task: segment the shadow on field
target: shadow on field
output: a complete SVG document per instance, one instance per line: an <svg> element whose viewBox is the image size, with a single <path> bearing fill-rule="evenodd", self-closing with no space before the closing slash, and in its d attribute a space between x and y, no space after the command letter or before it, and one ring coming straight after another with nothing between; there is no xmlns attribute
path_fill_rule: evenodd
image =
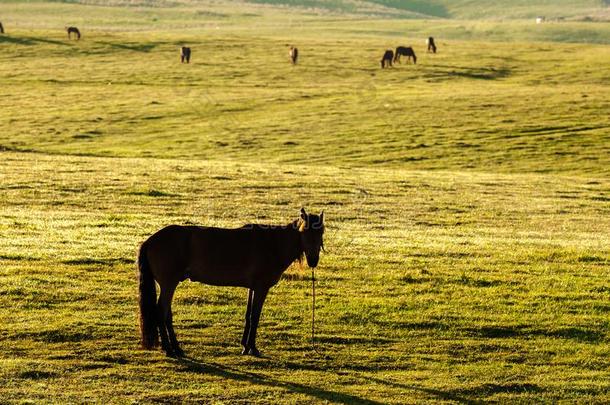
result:
<svg viewBox="0 0 610 405"><path fill-rule="evenodd" d="M206 363L190 358L182 358L177 360L181 364L185 367L185 370L190 371L209 374L224 378L240 381L246 381L255 384L273 387L279 387L297 393L303 394L325 401L347 404L352 404L354 403L376 405L382 403L357 396L291 382L286 382L277 380L252 372L245 372L233 369L229 367L211 363Z"/></svg>
<svg viewBox="0 0 610 405"><path fill-rule="evenodd" d="M461 77L470 79L489 80L495 80L505 78L511 75L511 70L505 67L497 68L454 66L429 65L431 67L439 69L439 71L433 74L431 78L456 77Z"/></svg>
<svg viewBox="0 0 610 405"><path fill-rule="evenodd" d="M159 45L165 42L156 42L140 44L125 44L115 43L103 41L97 41L97 43L117 49L127 50L132 51L139 52L148 53L154 49Z"/></svg>
<svg viewBox="0 0 610 405"><path fill-rule="evenodd" d="M39 43L45 43L59 45L69 46L70 44L61 41L32 37L22 37L0 36L0 43L8 43L20 45L35 45Z"/></svg>
<svg viewBox="0 0 610 405"><path fill-rule="evenodd" d="M376 382L383 385L390 386L402 389L417 391L425 393L434 396L436 400L454 401L458 403L465 404L482 404L482 401L472 400L456 394L451 392L448 392L436 389L423 387L421 386L404 384L396 382L381 379L369 376L367 376L365 380Z"/></svg>
<svg viewBox="0 0 610 405"><path fill-rule="evenodd" d="M479 328L472 328L468 329L469 333L486 339L503 338L530 338L538 336L549 338L569 339L581 342L594 343L599 342L605 339L605 332L583 327L564 327L545 330L546 329L535 328L528 325L504 326L495 326L483 326Z"/></svg>

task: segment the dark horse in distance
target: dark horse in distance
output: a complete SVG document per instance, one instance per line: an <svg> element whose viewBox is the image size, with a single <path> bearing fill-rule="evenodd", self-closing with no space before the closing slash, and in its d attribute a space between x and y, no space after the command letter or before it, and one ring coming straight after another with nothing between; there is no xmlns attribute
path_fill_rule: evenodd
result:
<svg viewBox="0 0 610 405"><path fill-rule="evenodd" d="M263 304L270 288L278 282L283 272L296 260L301 260L304 255L309 266L314 268L318 265L320 250L323 246L324 221L323 214L308 214L301 208L300 218L286 225L248 225L235 229L171 225L160 230L147 239L141 246L138 259L139 275L139 298L141 341L143 348L152 349L158 345L160 335L162 348L168 356L180 356L184 354L178 343L173 327L171 303L177 284L189 278L209 285L245 287L249 289L244 331L241 340L243 348L242 354L261 356L256 344L256 335ZM159 284L160 292L157 302L155 281Z"/></svg>
<svg viewBox="0 0 610 405"><path fill-rule="evenodd" d="M427 40L427 51L429 52L436 53L437 48L435 44L434 39L433 37L429 37Z"/></svg>
<svg viewBox="0 0 610 405"><path fill-rule="evenodd" d="M406 47L400 46L396 48L396 49L394 57L394 62L399 62L400 64L400 56L406 56L408 62L411 57L413 59L413 63L416 64L417 57L416 56L414 50L410 47Z"/></svg>
<svg viewBox="0 0 610 405"><path fill-rule="evenodd" d="M291 61L293 65L297 63L298 57L298 49L295 47L291 46L289 50L289 54Z"/></svg>
<svg viewBox="0 0 610 405"><path fill-rule="evenodd" d="M182 46L180 49L181 64L182 63L190 63L191 53L191 48L189 47Z"/></svg>
<svg viewBox="0 0 610 405"><path fill-rule="evenodd" d="M381 68L383 68L388 67L386 66L392 67L392 63L394 55L393 51L391 50L386 50L381 60Z"/></svg>
<svg viewBox="0 0 610 405"><path fill-rule="evenodd" d="M77 40L80 40L81 36L81 34L78 28L76 27L70 26L72 27L66 27L66 29L70 40L72 34L75 34Z"/></svg>
<svg viewBox="0 0 610 405"><path fill-rule="evenodd" d="M4 29L2 24L0 21L0 34L4 34Z"/></svg>

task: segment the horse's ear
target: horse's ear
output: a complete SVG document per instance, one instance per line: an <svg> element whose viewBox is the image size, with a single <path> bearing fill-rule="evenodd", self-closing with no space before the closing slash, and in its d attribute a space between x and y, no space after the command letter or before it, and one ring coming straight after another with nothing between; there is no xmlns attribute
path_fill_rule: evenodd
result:
<svg viewBox="0 0 610 405"><path fill-rule="evenodd" d="M320 213L319 218L320 216L320 223L323 223L324 219L324 211L323 209Z"/></svg>
<svg viewBox="0 0 610 405"><path fill-rule="evenodd" d="M301 218L304 220L306 220L307 215L305 209L303 208L301 208L300 213Z"/></svg>

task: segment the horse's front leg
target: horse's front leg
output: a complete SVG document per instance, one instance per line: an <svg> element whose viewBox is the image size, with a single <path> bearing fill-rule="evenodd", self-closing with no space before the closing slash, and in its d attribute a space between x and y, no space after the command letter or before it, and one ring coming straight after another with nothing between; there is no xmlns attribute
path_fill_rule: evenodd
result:
<svg viewBox="0 0 610 405"><path fill-rule="evenodd" d="M243 348L242 354L246 355L249 351L247 344L248 336L250 331L250 327L251 323L250 320L252 309L252 304L254 293L253 289L249 289L248 295L247 308L245 316L245 325L244 330L241 341Z"/></svg>
<svg viewBox="0 0 610 405"><path fill-rule="evenodd" d="M253 292L252 307L250 317L250 325L249 332L247 340L246 347L248 349L247 353L256 357L260 357L260 351L256 347L256 338L257 330L263 305L267 295L268 289L258 289Z"/></svg>

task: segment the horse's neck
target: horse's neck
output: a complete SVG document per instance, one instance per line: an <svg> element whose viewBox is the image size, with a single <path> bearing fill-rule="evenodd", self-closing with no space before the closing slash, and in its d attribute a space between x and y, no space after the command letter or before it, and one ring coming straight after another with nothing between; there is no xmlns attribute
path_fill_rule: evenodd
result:
<svg viewBox="0 0 610 405"><path fill-rule="evenodd" d="M303 252L300 233L297 228L295 223L291 223L279 232L276 235L275 241L278 254L283 266L287 267L301 256ZM282 271L286 269L283 267Z"/></svg>

